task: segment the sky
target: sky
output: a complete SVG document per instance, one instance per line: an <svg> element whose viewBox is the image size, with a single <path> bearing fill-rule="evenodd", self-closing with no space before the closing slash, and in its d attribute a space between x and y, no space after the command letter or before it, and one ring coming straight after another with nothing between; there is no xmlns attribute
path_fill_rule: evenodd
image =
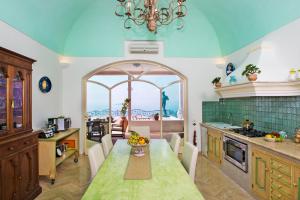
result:
<svg viewBox="0 0 300 200"><path fill-rule="evenodd" d="M142 82L132 81L132 109L141 109L147 111L155 110L159 110L160 97L159 93L159 89L148 83ZM88 112L98 110L100 111L109 108L109 93L107 89L102 86L97 85L93 83L87 83L87 108ZM119 85L112 90L112 110L119 110L125 98L127 98L127 82ZM174 81L179 80L179 76L169 75L146 75L139 78L142 80L146 80L156 84L160 87L164 87L173 82ZM167 108L172 110L177 111L178 107L179 89L179 82L164 89L166 93L170 100L167 103ZM92 80L97 81L109 87L111 87L120 82L125 81L129 78L126 76L98 76L100 75L89 78Z"/></svg>

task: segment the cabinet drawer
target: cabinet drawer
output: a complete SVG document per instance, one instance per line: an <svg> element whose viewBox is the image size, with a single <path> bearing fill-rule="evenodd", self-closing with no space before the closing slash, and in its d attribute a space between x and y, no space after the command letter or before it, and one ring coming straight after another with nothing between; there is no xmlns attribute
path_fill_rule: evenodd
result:
<svg viewBox="0 0 300 200"><path fill-rule="evenodd" d="M292 177L290 176L288 176L284 174L277 170L272 169L271 172L271 179L285 185L285 186L290 187L292 183Z"/></svg>
<svg viewBox="0 0 300 200"><path fill-rule="evenodd" d="M275 159L271 159L271 169L274 170L275 170L288 176L291 176L291 173L292 169L291 171L292 166L289 164L282 161L277 160Z"/></svg>
<svg viewBox="0 0 300 200"><path fill-rule="evenodd" d="M1 145L0 146L0 157L12 154L17 152L28 146L30 146L34 144L37 144L37 136L35 135L31 135L30 137L26 137L22 139L16 141L12 141L5 143Z"/></svg>
<svg viewBox="0 0 300 200"><path fill-rule="evenodd" d="M272 181L271 186L271 194L274 193L279 194L275 196L277 196L277 197L281 196L285 197L289 199L292 199L292 192L293 192L291 187L287 186L284 185L278 182L274 181Z"/></svg>
<svg viewBox="0 0 300 200"><path fill-rule="evenodd" d="M270 199L275 200L290 200L293 198L289 196L287 196L285 195L280 193L279 191L271 189Z"/></svg>
<svg viewBox="0 0 300 200"><path fill-rule="evenodd" d="M25 147L30 146L34 144L37 144L38 142L38 138L36 136L32 136L32 137L27 138L19 142L22 147Z"/></svg>
<svg viewBox="0 0 300 200"><path fill-rule="evenodd" d="M12 154L23 148L23 145L22 147L20 146L18 141L14 141L14 142L7 143L3 145L0 146L0 156L5 156L7 155Z"/></svg>

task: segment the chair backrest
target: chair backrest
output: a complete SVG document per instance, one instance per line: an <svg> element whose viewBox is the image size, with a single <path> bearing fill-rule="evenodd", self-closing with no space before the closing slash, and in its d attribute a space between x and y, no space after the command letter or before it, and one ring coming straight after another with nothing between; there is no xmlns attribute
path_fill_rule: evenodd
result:
<svg viewBox="0 0 300 200"><path fill-rule="evenodd" d="M182 163L185 168L189 174L193 181L194 181L195 175L196 165L197 163L198 151L197 147L196 147L191 144L187 142L185 142L184 147L182 159Z"/></svg>
<svg viewBox="0 0 300 200"><path fill-rule="evenodd" d="M103 151L106 158L108 156L110 152L113 147L112 138L111 139L111 134L106 134L106 135L102 137L102 143Z"/></svg>
<svg viewBox="0 0 300 200"><path fill-rule="evenodd" d="M180 137L178 134L172 134L171 141L170 140L170 145L172 149L176 155L177 157L178 155L178 153L179 151L181 138Z"/></svg>
<svg viewBox="0 0 300 200"><path fill-rule="evenodd" d="M100 144L96 144L92 146L92 147L88 149L88 154L90 166L91 174L91 178L95 178L94 177L97 173L98 170L101 166L105 159L102 148Z"/></svg>
<svg viewBox="0 0 300 200"><path fill-rule="evenodd" d="M148 126L131 126L130 129L130 131L134 131L138 133L140 134L138 135L145 137L150 138L150 127Z"/></svg>

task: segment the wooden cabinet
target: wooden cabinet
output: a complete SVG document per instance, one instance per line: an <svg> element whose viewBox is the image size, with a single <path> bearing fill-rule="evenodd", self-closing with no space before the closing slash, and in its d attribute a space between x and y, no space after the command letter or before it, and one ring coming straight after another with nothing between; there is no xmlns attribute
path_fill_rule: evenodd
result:
<svg viewBox="0 0 300 200"><path fill-rule="evenodd" d="M12 153L7 155L0 158L0 169L1 173L0 182L0 199L32 199L41 192L41 188L39 186L38 175L38 171L37 148L38 150L37 144L31 144L23 148L13 148L19 146L25 146L24 142L20 143L19 141L13 141L13 142L5 144L5 147ZM37 140L37 137L35 133L33 133L29 136L33 139ZM26 134L26 137L22 137L23 141L27 141L28 136Z"/></svg>
<svg viewBox="0 0 300 200"><path fill-rule="evenodd" d="M280 156L275 156L274 154L261 150L262 149L253 148L252 153L252 191L261 199L299 200L299 192L299 187L298 187L300 179L300 166L299 164Z"/></svg>
<svg viewBox="0 0 300 200"><path fill-rule="evenodd" d="M268 199L269 187L269 156L260 151L254 149L252 152L252 189L254 193L262 199Z"/></svg>
<svg viewBox="0 0 300 200"><path fill-rule="evenodd" d="M31 103L31 81L32 63L36 61L31 59L7 50L0 47L0 135L1 139L12 137L18 134L26 133L32 131L31 118L32 114Z"/></svg>
<svg viewBox="0 0 300 200"><path fill-rule="evenodd" d="M13 154L9 156L1 159L0 162L1 175L0 180L0 191L1 191L0 195L1 199L17 199L18 189L18 154Z"/></svg>
<svg viewBox="0 0 300 200"><path fill-rule="evenodd" d="M296 200L300 199L300 186L299 188L300 182L300 166L296 166L294 169L293 179L293 183L292 185L294 189L293 190L294 196L295 198L293 199L298 199Z"/></svg>
<svg viewBox="0 0 300 200"><path fill-rule="evenodd" d="M34 60L5 49L0 47L0 173L0 199L7 200L27 200L34 199L41 191L38 179L38 148L37 144L38 138L37 133L32 132L31 118L32 114L31 104L31 80L32 64Z"/></svg>
<svg viewBox="0 0 300 200"><path fill-rule="evenodd" d="M273 199L294 199L293 196L292 175L293 177L293 164L278 157L271 157L270 160L270 169L271 167L270 176L270 198Z"/></svg>
<svg viewBox="0 0 300 200"><path fill-rule="evenodd" d="M31 195L38 186L39 185L38 174L38 160L36 155L38 154L38 147L39 146L35 145L31 147L26 149L22 152L20 154L19 158L20 168L20 172L19 181L20 181L24 182L20 185L20 196L25 197L27 197Z"/></svg>
<svg viewBox="0 0 300 200"><path fill-rule="evenodd" d="M218 164L219 166L222 162L222 155L223 141L222 137L223 137L221 132L217 130L209 128L208 131L208 156L209 160L210 160Z"/></svg>

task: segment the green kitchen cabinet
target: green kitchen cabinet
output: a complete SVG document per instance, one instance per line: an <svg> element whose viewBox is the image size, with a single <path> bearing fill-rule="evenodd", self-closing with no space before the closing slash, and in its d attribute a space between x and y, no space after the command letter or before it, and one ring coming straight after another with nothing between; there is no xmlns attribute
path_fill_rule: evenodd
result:
<svg viewBox="0 0 300 200"><path fill-rule="evenodd" d="M208 131L208 159L215 163L219 165L222 163L222 150L223 146L222 133L219 131L218 130L209 128Z"/></svg>
<svg viewBox="0 0 300 200"><path fill-rule="evenodd" d="M300 198L300 186L299 188L300 182L300 166L296 166L294 169L293 185L294 189L294 198L295 200L299 200Z"/></svg>
<svg viewBox="0 0 300 200"><path fill-rule="evenodd" d="M269 163L269 156L262 151L253 148L252 153L252 191L261 199L268 199L269 195L270 185L270 178L269 170L270 172Z"/></svg>

